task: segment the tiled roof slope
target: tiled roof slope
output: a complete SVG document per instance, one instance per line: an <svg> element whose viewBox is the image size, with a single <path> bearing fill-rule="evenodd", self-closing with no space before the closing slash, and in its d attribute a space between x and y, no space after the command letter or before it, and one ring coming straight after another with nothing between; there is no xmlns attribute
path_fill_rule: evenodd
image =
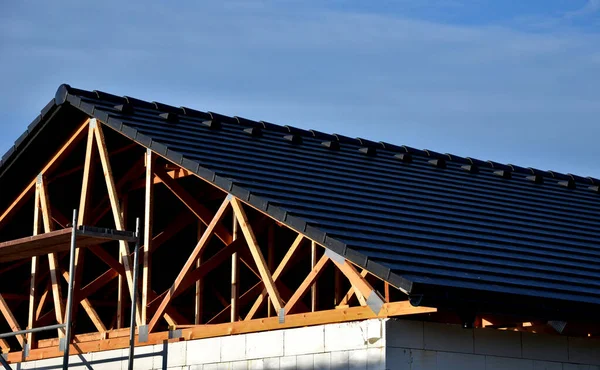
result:
<svg viewBox="0 0 600 370"><path fill-rule="evenodd" d="M63 85L57 92L55 105L69 104L121 131L126 135L190 169L206 179L263 209L280 220L412 294L427 293L450 299L453 290L467 302L475 302L478 295L488 297L500 296L504 300L541 300L548 309L548 302L600 304L600 180L483 161L382 143L209 113L107 94L80 90Z"/></svg>

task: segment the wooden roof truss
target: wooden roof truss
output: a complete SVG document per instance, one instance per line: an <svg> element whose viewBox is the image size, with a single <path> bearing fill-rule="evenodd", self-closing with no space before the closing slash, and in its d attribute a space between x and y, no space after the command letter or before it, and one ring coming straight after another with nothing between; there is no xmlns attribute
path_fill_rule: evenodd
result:
<svg viewBox="0 0 600 370"><path fill-rule="evenodd" d="M154 344L169 340L191 339L380 317L434 313L434 308L412 306L402 292L302 234L280 223L224 190L199 178L163 157L117 134L95 119L88 119L75 129L72 135L6 210L0 210L0 233L32 217L33 227L29 235L41 235L71 227L63 212L71 204L79 209L78 226L87 225L126 230L129 217L143 217L143 244L140 249L140 295L133 298L132 251L126 241L91 245L78 249L75 258L74 334L71 350L73 354L128 347L128 332L124 320L128 305L135 298L137 307L138 344ZM26 270L29 278L20 286L17 279L14 286L0 285L0 311L10 331L63 322L65 317L64 284L70 277L65 268L65 252L57 251L2 262L0 243L0 280L8 281ZM26 360L60 356L57 340L65 334L59 329L53 337L19 336L14 343L0 341L11 362L24 360L22 349L26 342L31 348ZM78 191L67 191L63 184L81 184ZM33 197L33 209L25 208Z"/></svg>

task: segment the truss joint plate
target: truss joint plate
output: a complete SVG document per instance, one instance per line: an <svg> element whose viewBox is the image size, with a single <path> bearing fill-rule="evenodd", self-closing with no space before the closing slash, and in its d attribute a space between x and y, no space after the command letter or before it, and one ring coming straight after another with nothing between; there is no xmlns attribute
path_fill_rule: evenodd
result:
<svg viewBox="0 0 600 370"><path fill-rule="evenodd" d="M143 343L148 342L148 337L149 333L148 329L148 325L143 325L138 327L138 341L139 343Z"/></svg>
<svg viewBox="0 0 600 370"><path fill-rule="evenodd" d="M183 336L182 331L181 329L178 329L174 330L169 330L168 334L168 338L171 339L175 339L182 338Z"/></svg>
<svg viewBox="0 0 600 370"><path fill-rule="evenodd" d="M336 263L342 264L345 262L345 258L337 253L327 248L325 248L325 255L329 258Z"/></svg>
<svg viewBox="0 0 600 370"><path fill-rule="evenodd" d="M285 322L285 308L281 307L278 314L279 324L284 324Z"/></svg>
<svg viewBox="0 0 600 370"><path fill-rule="evenodd" d="M384 301L375 290L372 290L368 297L366 302L369 307L375 314L379 314L384 304Z"/></svg>

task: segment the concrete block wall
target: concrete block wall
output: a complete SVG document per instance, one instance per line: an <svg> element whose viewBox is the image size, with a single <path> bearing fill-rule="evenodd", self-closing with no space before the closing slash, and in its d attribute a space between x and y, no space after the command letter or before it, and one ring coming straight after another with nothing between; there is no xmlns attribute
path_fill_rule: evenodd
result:
<svg viewBox="0 0 600 370"><path fill-rule="evenodd" d="M366 321L324 325L221 337L136 347L135 369L202 370L240 369L273 370L284 369L385 370L385 320L366 320ZM71 356L70 366L77 369L114 370L127 369L128 349L124 349L87 354L83 356ZM13 369L61 369L62 358L24 362Z"/></svg>
<svg viewBox="0 0 600 370"><path fill-rule="evenodd" d="M196 340L167 343L136 348L135 369L197 370L226 369L253 369L276 370L280 369L381 370L433 370L448 369L471 370L600 370L600 340L593 338L576 338L554 335L547 335L488 329L464 329L459 326L406 320L384 320L375 319L356 322L324 325ZM123 349L73 356L70 361L72 369L118 370L127 369L128 349ZM61 369L62 358L28 362L14 365L12 369Z"/></svg>
<svg viewBox="0 0 600 370"><path fill-rule="evenodd" d="M600 370L600 340L593 338L574 338L565 336L485 329L464 329L460 326L417 321L397 320L388 320L386 324L386 368L392 370L430 370L447 369L468 370L472 369L495 370L556 370Z"/></svg>

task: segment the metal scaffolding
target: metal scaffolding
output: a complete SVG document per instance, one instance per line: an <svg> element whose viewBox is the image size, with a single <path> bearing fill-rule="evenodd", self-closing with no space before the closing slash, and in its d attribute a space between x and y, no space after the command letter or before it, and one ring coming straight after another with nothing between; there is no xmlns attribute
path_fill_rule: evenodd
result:
<svg viewBox="0 0 600 370"><path fill-rule="evenodd" d="M65 329L65 337L61 338L59 346L63 353L63 369L68 369L69 365L69 353L72 336L72 320L75 270L75 256L77 245L77 237L81 236L96 237L100 239L120 240L128 242L135 242L133 276L133 286L130 325L129 369L133 369L135 337L135 333L136 323L135 319L136 311L136 302L138 279L138 252L140 245L139 237L140 233L140 223L139 218L136 221L136 229L135 233L123 231L82 226L78 227L73 226L71 234L70 245L68 293L65 319L63 324L58 324L40 327L32 328L0 334L0 339L31 333L60 329ZM0 348L0 363L8 370L12 369L2 353ZM73 221L72 225L77 225L78 215L78 210L73 210ZM24 357L27 357L29 350L29 343L24 344Z"/></svg>

